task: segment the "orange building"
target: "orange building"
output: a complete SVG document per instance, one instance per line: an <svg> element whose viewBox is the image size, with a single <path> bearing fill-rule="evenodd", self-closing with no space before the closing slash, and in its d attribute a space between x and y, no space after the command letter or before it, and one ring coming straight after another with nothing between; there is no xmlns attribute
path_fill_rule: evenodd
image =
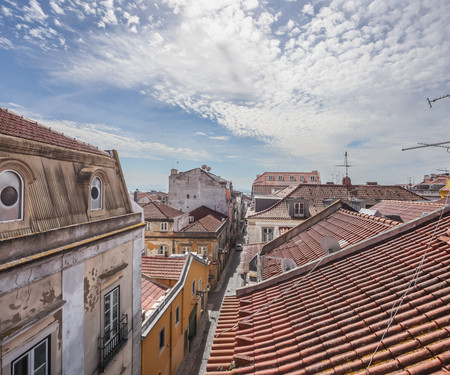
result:
<svg viewBox="0 0 450 375"><path fill-rule="evenodd" d="M208 262L192 253L184 256L145 256L142 260L142 307L143 311L142 336L142 374L149 375L175 375L197 332L197 327L201 317L206 309L208 287Z"/></svg>

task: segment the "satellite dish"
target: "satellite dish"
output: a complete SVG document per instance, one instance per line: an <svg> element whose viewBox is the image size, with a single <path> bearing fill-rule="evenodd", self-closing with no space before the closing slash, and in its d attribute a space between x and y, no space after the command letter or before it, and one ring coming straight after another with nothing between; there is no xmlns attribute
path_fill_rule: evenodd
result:
<svg viewBox="0 0 450 375"><path fill-rule="evenodd" d="M321 239L320 244L322 249L328 254L330 254L340 250L340 245L338 241L334 238L329 236L325 236Z"/></svg>
<svg viewBox="0 0 450 375"><path fill-rule="evenodd" d="M289 258L283 258L281 261L281 266L282 272L286 272L291 270L297 267L297 265L293 259Z"/></svg>
<svg viewBox="0 0 450 375"><path fill-rule="evenodd" d="M206 169L207 172L208 170L208 173L211 169L212 168L208 166Z"/></svg>
<svg viewBox="0 0 450 375"><path fill-rule="evenodd" d="M204 170L206 170L207 166L208 165L204 164L200 167Z"/></svg>

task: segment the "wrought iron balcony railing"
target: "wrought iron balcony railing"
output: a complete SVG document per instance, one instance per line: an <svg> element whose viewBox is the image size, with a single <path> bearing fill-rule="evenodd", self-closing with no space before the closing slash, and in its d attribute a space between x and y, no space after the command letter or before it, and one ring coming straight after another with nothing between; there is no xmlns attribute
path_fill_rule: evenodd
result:
<svg viewBox="0 0 450 375"><path fill-rule="evenodd" d="M99 345L100 359L99 371L103 372L106 368L125 345L128 339L128 315L124 313L119 323L115 324L110 333L106 331L104 337L99 337L98 341Z"/></svg>

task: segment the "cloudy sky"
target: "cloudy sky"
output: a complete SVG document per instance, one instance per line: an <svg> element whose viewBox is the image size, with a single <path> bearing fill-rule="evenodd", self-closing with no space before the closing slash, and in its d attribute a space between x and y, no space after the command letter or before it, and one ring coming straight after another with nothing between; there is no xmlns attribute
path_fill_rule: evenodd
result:
<svg viewBox="0 0 450 375"><path fill-rule="evenodd" d="M232 181L239 190L248 191L257 174L267 171L319 171L323 182L343 178L344 152L348 151L352 183L375 181L385 184L419 182L424 174L450 168L450 156L443 147L401 152L402 148L424 143L450 141L449 118L450 98L435 102L431 110L426 100L450 94L450 2L445 0L158 0L2 0L0 7L0 105L102 148L118 150L129 189L166 189L171 167L186 170L208 164L212 172Z"/></svg>

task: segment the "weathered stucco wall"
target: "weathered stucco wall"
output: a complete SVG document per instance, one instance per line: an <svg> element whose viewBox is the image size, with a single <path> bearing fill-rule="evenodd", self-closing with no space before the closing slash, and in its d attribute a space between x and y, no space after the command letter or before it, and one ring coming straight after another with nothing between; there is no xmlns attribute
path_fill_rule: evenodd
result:
<svg viewBox="0 0 450 375"><path fill-rule="evenodd" d="M168 205L184 212L188 213L201 206L204 205L227 216L229 215L229 210L227 200L227 192L226 185L220 183L199 168L169 176L169 184Z"/></svg>

